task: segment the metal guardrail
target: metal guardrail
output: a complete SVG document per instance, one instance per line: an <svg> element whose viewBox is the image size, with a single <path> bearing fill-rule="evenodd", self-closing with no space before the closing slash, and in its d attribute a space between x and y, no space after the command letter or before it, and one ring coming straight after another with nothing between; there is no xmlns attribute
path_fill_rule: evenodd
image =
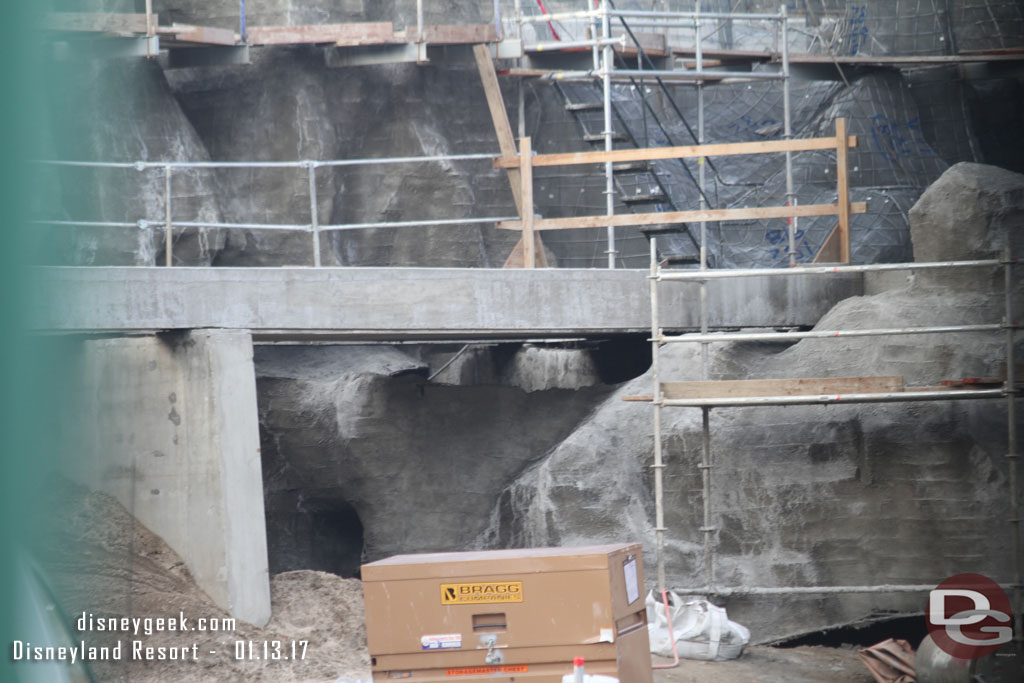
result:
<svg viewBox="0 0 1024 683"><path fill-rule="evenodd" d="M330 160L306 160L271 162L247 161L238 162L218 161L203 162L163 161L110 162L50 160L38 162L45 165L61 167L117 169L133 169L140 172L162 169L164 173L164 198L165 214L162 220L146 218L132 222L120 221L34 220L35 225L128 228L148 229L153 226L163 226L165 230L165 266L173 267L173 248L174 228L201 228L294 231L311 233L314 267L321 267L320 233L377 228L397 228L495 223L518 220L519 216L506 216L348 223L338 224L321 224L319 219L316 172L318 168L462 161L493 161L497 156L493 153L465 154ZM173 171L183 169L255 169L306 169L308 176L309 222L295 224L195 221L176 221L173 217Z"/></svg>

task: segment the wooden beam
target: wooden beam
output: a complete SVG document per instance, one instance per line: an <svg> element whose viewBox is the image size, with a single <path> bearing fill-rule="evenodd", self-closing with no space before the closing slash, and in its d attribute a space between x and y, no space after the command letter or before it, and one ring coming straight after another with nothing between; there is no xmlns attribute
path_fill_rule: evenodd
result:
<svg viewBox="0 0 1024 683"><path fill-rule="evenodd" d="M548 230L654 225L669 223L750 220L784 218L791 216L807 216L838 215L839 207L834 204L810 205L694 210L671 212L635 214L623 214L611 216L588 216L554 219L543 219L534 221L534 230ZM497 224L498 229L523 230L522 221L506 221ZM851 213L865 213L867 209L866 202L857 202L850 205Z"/></svg>
<svg viewBox="0 0 1024 683"><path fill-rule="evenodd" d="M92 13L70 12L47 12L42 23L46 29L60 31L110 32L115 33L147 33L147 16L143 13ZM154 26L158 20L158 15L152 15Z"/></svg>
<svg viewBox="0 0 1024 683"><path fill-rule="evenodd" d="M833 228L826 239L823 243L813 261L813 263L838 263L841 258L841 253L838 234L838 222Z"/></svg>
<svg viewBox="0 0 1024 683"><path fill-rule="evenodd" d="M167 35L172 36L174 40L191 43L228 46L236 45L238 38L234 30L210 27L179 24L175 23L168 27L157 27L156 32L161 35Z"/></svg>
<svg viewBox="0 0 1024 683"><path fill-rule="evenodd" d="M502 267L508 269L515 268L523 268L525 263L523 239L521 236ZM549 264L540 233L535 232L535 254L536 266L539 268L548 268Z"/></svg>
<svg viewBox="0 0 1024 683"><path fill-rule="evenodd" d="M520 170L521 195L522 209L521 213L522 233L522 238L524 249L524 268L532 269L536 267L536 248L534 226L533 177L531 161L532 155L532 142L530 137L523 137L520 142L520 157L521 161Z"/></svg>
<svg viewBox="0 0 1024 683"><path fill-rule="evenodd" d="M836 121L837 191L837 202L839 206L839 221L840 263L846 264L850 263L850 212L848 174L848 147L841 142L846 139L846 119L840 116Z"/></svg>
<svg viewBox="0 0 1024 683"><path fill-rule="evenodd" d="M392 22L360 22L356 23L252 27L247 29L247 40L250 45L315 44L334 44L338 46L356 46L397 44L406 42L403 38L395 36Z"/></svg>
<svg viewBox="0 0 1024 683"><path fill-rule="evenodd" d="M733 398L775 396L789 396L878 393L904 392L903 376L864 376L862 377L738 380L671 382L661 384L661 391L665 399L718 398Z"/></svg>
<svg viewBox="0 0 1024 683"><path fill-rule="evenodd" d="M491 55L486 45L478 44L473 47L475 57L494 127L500 150L503 158L516 158L517 153L515 141L509 121ZM523 218L519 164L517 158L516 163L508 168L508 176L518 215Z"/></svg>
<svg viewBox="0 0 1024 683"><path fill-rule="evenodd" d="M836 137L818 138L697 145L568 153L538 155L533 158L533 167L570 165L612 162L627 162L666 159L711 157L737 155L746 155L792 151L830 150L837 148ZM502 156L493 163L496 168L517 168L520 161L502 150ZM847 143L849 147L857 147L857 136L849 136Z"/></svg>
<svg viewBox="0 0 1024 683"><path fill-rule="evenodd" d="M423 27L422 41L417 26L410 26L406 28L405 33L408 42L425 42L429 44L444 45L490 43L497 42L498 38L495 26L491 24L471 24L469 25L427 25Z"/></svg>

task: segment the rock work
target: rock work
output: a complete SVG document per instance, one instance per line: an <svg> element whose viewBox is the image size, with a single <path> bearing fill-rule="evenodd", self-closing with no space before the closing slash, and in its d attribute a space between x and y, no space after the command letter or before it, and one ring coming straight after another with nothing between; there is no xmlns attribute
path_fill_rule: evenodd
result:
<svg viewBox="0 0 1024 683"><path fill-rule="evenodd" d="M725 409L711 411L717 584L726 586L852 585L936 582L967 567L995 576L1008 577L1007 528L1006 414L1004 401L951 402ZM648 575L652 577L651 408L621 401L623 395L651 393L649 374L620 388L558 447L503 491L487 532L477 540L480 547L533 546L639 540L647 547ZM712 379L879 375L902 375L908 385L938 385L941 380L999 375L1005 351L1001 334L958 336L927 336L806 340L794 344L738 343L713 345L710 366ZM824 330L997 322L1003 317L1001 292L992 289L992 273L986 271L969 280L920 279L879 295L844 299L814 328ZM666 409L663 414L666 454L667 567L671 586L695 586L703 584L702 507L700 475L701 421L699 409ZM985 198L971 222L939 221L925 224L934 196L942 187L952 198L975 192L976 184L959 180L976 169L962 163L944 174L912 212L916 245L929 258L942 257L941 245L954 241L972 246L955 252L955 258L980 258L1005 230L1024 231L1019 217L1024 176L982 168L978 176L1002 178ZM751 627L755 643L894 611L920 611L919 595L727 600L730 615ZM700 378L698 345L665 347L661 363L675 381Z"/></svg>
<svg viewBox="0 0 1024 683"><path fill-rule="evenodd" d="M47 93L54 122L44 159L111 161L210 161L207 149L177 103L164 73L155 61L141 60L89 60L56 70L52 78L67 87L53 88ZM38 253L44 262L65 265L118 265L151 266L165 263L165 178L163 168L107 168L97 169L44 167L41 183L48 194L40 200L44 219L143 223L130 227L66 227L40 228ZM177 169L172 178L173 216L178 221L223 222L214 175L208 169ZM175 265L209 265L225 244L224 231L203 228L176 229L174 243ZM74 111L76 116L61 116Z"/></svg>
<svg viewBox="0 0 1024 683"><path fill-rule="evenodd" d="M489 377L482 384L459 385L427 380L429 366L440 370L444 360L429 358L426 363L400 350L386 347L337 346L333 347L260 347L255 354L271 572L302 566L355 575L360 555L310 560L313 547L336 544L361 550L361 560L370 561L398 553L463 549L486 527L490 508L501 489L523 469L555 448L611 390L592 376L586 352L575 352L576 361L567 363L564 352L538 352L530 356L552 355L561 371L575 364L577 381L571 388L552 388L549 373L525 374L512 353L506 358L495 352L487 369L478 357L474 377Z"/></svg>
<svg viewBox="0 0 1024 683"><path fill-rule="evenodd" d="M911 236L916 261L956 260L991 257L1006 248L1004 236L1011 235L1015 253L1019 253L1021 228L1024 223L1024 175L993 166L963 162L953 166L925 191L910 211Z"/></svg>
<svg viewBox="0 0 1024 683"><path fill-rule="evenodd" d="M498 152L479 77L466 49L450 48L446 62L333 68L325 46L252 47L250 65L164 70L158 60L115 60L68 64L48 105L52 123L45 158L110 161L291 161ZM906 209L949 162L981 158L973 149L1014 164L1021 141L1007 126L971 126L991 110L1010 111L1022 94L1010 78L960 84L954 73L925 83L917 75L875 71L853 75L848 89L828 80L798 80L792 85L795 136L832 135L834 117L845 116L861 143L850 152L851 199L869 203L869 214L853 216L855 259L901 261L909 256ZM42 230L42 261L95 265L153 265L163 262L164 180L161 169L78 169L48 172L49 197L39 201L40 219L128 223L119 227L69 227ZM514 216L515 210L505 173L485 160L316 169L317 211L320 225ZM517 235L485 223L328 231L320 236L322 263L328 266L500 267L511 252ZM310 225L308 169L235 169L174 170L172 208L175 222ZM312 236L300 230L179 228L174 231L176 265L301 266L313 263ZM715 142L777 139L782 100L774 83L722 84L708 91L708 139ZM248 27L391 20L398 29L415 22L415 2L269 0L248 3ZM524 130L541 153L587 149L579 127L550 83L501 80L510 111L521 84L525 94ZM723 160L709 179L717 207L780 204L786 191L780 158L766 156L753 160ZM538 170L535 187L536 212L549 218L604 212L604 180L591 169ZM709 225L711 252L723 265L777 265L788 258L776 223L752 221ZM604 233L595 229L547 234L549 263L558 267L602 267L606 261ZM238 3L165 0L153 4L162 20L238 29ZM796 193L800 204L835 202L835 180L828 152L796 155ZM667 136L651 126L633 89L617 86L612 97L634 136L653 145L670 144ZM426 24L491 23L492 3L427 2ZM655 164L678 208L699 201L692 170L669 160ZM799 259L812 259L835 223L830 217L802 218ZM620 267L644 267L647 243L635 230L619 230ZM647 98L676 144L690 143L690 133L664 97ZM672 99L691 123L698 118L694 88L672 85ZM588 83L565 87L581 102L597 96ZM624 192L646 194L645 180L633 178ZM121 0L107 4L114 11L132 11L132 4ZM663 247L684 238L666 235ZM85 7L97 10L103 0L92 0Z"/></svg>
<svg viewBox="0 0 1024 683"><path fill-rule="evenodd" d="M478 347L261 347L256 351L271 564L275 571L304 567L355 575L358 562L401 552L643 541L649 577L654 577L651 408L621 397L651 392L649 373L621 384L606 384L593 351L483 344ZM724 586L845 585L935 583L967 567L999 578L1007 575L1005 512L1007 505L1005 402L975 401L724 409L711 411L716 582ZM1005 350L1001 333L806 340L796 343L730 343L712 345L709 375L715 379L899 375L908 387L937 385L944 380L1000 376ZM951 278L912 272L887 291L843 300L819 321L818 330L992 323L1003 319L1003 305L996 268ZM1024 178L996 169L957 165L948 171L913 209L915 244L928 259L942 256L933 248L953 239L972 248L955 253L958 258L985 258L1001 232L1022 230L1015 213ZM666 454L667 564L671 586L685 588L703 583L700 410L676 409L663 412ZM769 642L821 628L920 610L920 595L858 595L728 599L729 613L752 629L755 642ZM995 176L976 211L959 198L971 222L930 221L932 197L968 193L963 173ZM699 346L675 345L664 348L661 361L674 381L700 378ZM1014 294L1024 303L1020 280Z"/></svg>

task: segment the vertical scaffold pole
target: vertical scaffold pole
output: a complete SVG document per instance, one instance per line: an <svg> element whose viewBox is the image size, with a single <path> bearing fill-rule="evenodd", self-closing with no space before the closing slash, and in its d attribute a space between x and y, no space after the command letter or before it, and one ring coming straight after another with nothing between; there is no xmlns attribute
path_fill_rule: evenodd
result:
<svg viewBox="0 0 1024 683"><path fill-rule="evenodd" d="M714 579L714 556L711 501L712 497L710 434L710 407L702 407L702 425L701 468L703 510L703 520L702 529L703 537L705 586L712 587ZM700 18L701 0L697 0L694 20L696 64L698 72L703 73L702 22ZM698 80L696 85L698 104L698 144L705 144L704 84L703 80ZM708 329L707 280L701 280L699 287L701 333L706 336ZM699 201L700 208L705 209L706 161L704 157L698 157L698 183L701 191ZM707 223L702 221L700 231L700 258L699 269L704 270L708 269L707 250ZM709 380L709 343L701 342L701 376L704 381Z"/></svg>
<svg viewBox="0 0 1024 683"><path fill-rule="evenodd" d="M695 51L696 69L699 74L703 74L702 23L700 16L700 0L697 0L694 19ZM698 145L703 145L705 141L704 104L704 80L696 80L698 113L698 124L697 139ZM706 209L705 193L706 161L704 157L698 157L698 182L700 190L698 201L700 209ZM705 244L706 222L701 222L701 263L705 261Z"/></svg>
<svg viewBox="0 0 1024 683"><path fill-rule="evenodd" d="M610 44L606 42L603 52L603 92L605 151L613 151L613 133L611 99L611 72L614 67L613 58L613 50ZM606 214L610 216L614 215L614 205L615 199L613 169L613 163L609 161L605 163L606 195ZM607 229L608 255L608 268L613 270L616 266L616 256L615 227L610 225ZM602 0L602 36L607 42L611 36L609 7L608 0Z"/></svg>
<svg viewBox="0 0 1024 683"><path fill-rule="evenodd" d="M782 58L784 125L784 138L788 140L792 139L791 112L791 102L788 39L788 8L783 4L781 8L781 44ZM792 161L792 151L785 151L786 192L787 206L794 207L797 203L793 186ZM796 265L796 234L798 230L798 217L791 215L788 219L788 239L789 265L792 267Z"/></svg>
<svg viewBox="0 0 1024 683"><path fill-rule="evenodd" d="M247 39L246 0L240 0L240 11L239 20L240 38L243 43L245 43Z"/></svg>
<svg viewBox="0 0 1024 683"><path fill-rule="evenodd" d="M165 265L170 268L173 264L173 246L172 223L172 168L169 164L164 166L165 178Z"/></svg>
<svg viewBox="0 0 1024 683"><path fill-rule="evenodd" d="M1021 513L1019 495L1019 457L1017 441L1015 393L1016 389L1015 356L1014 348L1015 334L1013 302L1013 271L1014 263L1008 235L1003 259L1005 298L1005 340L1006 370L1005 389L1007 404L1007 438L1008 479L1010 500L1011 557L1013 577L1012 600L1012 610L1014 614L1014 635L1019 657L1024 655L1024 618L1022 614L1021 537Z"/></svg>
<svg viewBox="0 0 1024 683"><path fill-rule="evenodd" d="M660 336L659 321L657 243L656 238L652 236L650 242L650 279L652 359L653 393L653 435L654 457L653 461L656 515L655 522L658 589L663 595L666 588L666 581L663 549L665 528L664 519L663 486L663 473L664 469L661 430L661 398L659 368Z"/></svg>
<svg viewBox="0 0 1024 683"><path fill-rule="evenodd" d="M318 212L318 200L316 184L316 164L310 163L308 170L310 213L311 228L313 243L313 253L314 267L318 268L321 267L320 239Z"/></svg>

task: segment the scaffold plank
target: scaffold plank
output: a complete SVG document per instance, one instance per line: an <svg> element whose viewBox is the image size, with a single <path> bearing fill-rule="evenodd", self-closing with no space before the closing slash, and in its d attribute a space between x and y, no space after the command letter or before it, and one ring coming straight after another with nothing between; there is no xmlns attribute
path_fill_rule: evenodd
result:
<svg viewBox="0 0 1024 683"><path fill-rule="evenodd" d="M175 41L208 45L233 46L238 42L239 37L233 30L218 28L174 23L170 26L157 27L157 33L163 36L171 36Z"/></svg>
<svg viewBox="0 0 1024 683"><path fill-rule="evenodd" d="M408 26L405 31L406 40L410 42L424 42L437 45L474 44L496 42L498 38L495 26L491 24L470 24L466 25L427 25L423 27L422 41L417 26Z"/></svg>
<svg viewBox="0 0 1024 683"><path fill-rule="evenodd" d="M861 376L859 377L735 380L667 382L660 385L664 399L719 398L735 398L777 396L811 396L819 394L833 395L838 394L863 394L900 392L904 390L903 376Z"/></svg>
<svg viewBox="0 0 1024 683"><path fill-rule="evenodd" d="M302 44L334 44L340 46L354 46L395 44L407 42L403 37L396 37L392 22L358 22L338 24L251 27L247 31L248 44L256 46L267 45Z"/></svg>

